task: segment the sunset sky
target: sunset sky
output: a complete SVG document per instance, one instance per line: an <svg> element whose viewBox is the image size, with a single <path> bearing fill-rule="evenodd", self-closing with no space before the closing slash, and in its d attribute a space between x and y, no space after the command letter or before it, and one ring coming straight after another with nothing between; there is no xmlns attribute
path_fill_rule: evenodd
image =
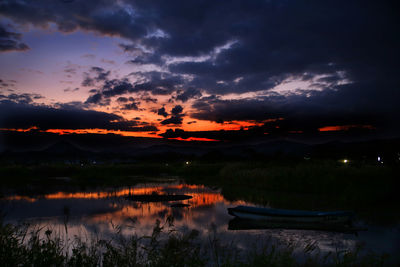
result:
<svg viewBox="0 0 400 267"><path fill-rule="evenodd" d="M309 133L346 132L366 133L377 136L396 137L399 133L400 98L399 85L400 38L398 8L387 1L293 1L287 0L243 1L105 0L2 0L0 4L0 129L16 131L44 131L58 133L113 133L130 136L213 139L220 140L215 131L249 131L257 135L300 135Z"/></svg>

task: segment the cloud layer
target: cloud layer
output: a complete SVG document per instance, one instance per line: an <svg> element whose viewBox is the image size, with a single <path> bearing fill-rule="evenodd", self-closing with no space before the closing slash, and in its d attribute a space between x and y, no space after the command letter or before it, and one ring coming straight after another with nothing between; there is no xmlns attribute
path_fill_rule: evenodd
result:
<svg viewBox="0 0 400 267"><path fill-rule="evenodd" d="M136 132L159 131L156 127L147 123L135 120L127 120L117 115L108 113L89 110L85 110L73 107L64 106L57 108L41 105L37 105L29 101L25 101L26 96L21 96L18 101L12 101L13 96L10 96L8 100L0 100L0 128L7 129L26 129L34 127L40 130L57 129L69 129L73 130L82 129L97 129L116 130Z"/></svg>
<svg viewBox="0 0 400 267"><path fill-rule="evenodd" d="M94 32L101 35L122 37L125 41L117 46L127 55L126 66L132 67L132 72L123 78L113 77L112 71L96 66L91 67L84 75L81 86L91 90L85 105L109 106L112 99L116 99L121 110L140 110L143 103L159 103L157 114L164 117L160 125L177 126L182 125L184 116L200 120L207 120L220 123L238 120L252 120L261 121L273 118L283 118L289 129L314 129L328 125L373 125L377 130L398 132L397 120L400 115L399 71L400 51L399 17L396 13L397 4L381 1L290 1L253 1L243 0L221 1L180 1L176 0L120 1L97 0L79 1L63 1L43 0L39 1L5 1L0 4L0 15L12 21L15 25L45 28L55 24L59 32L70 33L78 30ZM28 46L21 42L21 35L0 27L0 50L5 51L27 50ZM169 113L158 100L157 96L169 96L170 104L176 106ZM123 129L131 127L117 118ZM288 88L284 93L277 87ZM107 122L115 119L104 117ZM135 95L131 100L127 95Z"/></svg>
<svg viewBox="0 0 400 267"><path fill-rule="evenodd" d="M25 51L29 49L29 48L25 43L21 42L21 37L23 36L19 33L14 32L7 30L4 26L0 24L0 52L21 51Z"/></svg>

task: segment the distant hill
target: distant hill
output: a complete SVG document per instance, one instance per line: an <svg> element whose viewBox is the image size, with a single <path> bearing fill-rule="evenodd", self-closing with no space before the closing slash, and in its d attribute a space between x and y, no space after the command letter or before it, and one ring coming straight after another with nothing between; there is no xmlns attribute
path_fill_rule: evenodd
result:
<svg viewBox="0 0 400 267"><path fill-rule="evenodd" d="M362 158L375 158L379 155L395 159L400 157L400 139L383 139L352 142L334 141L317 144L312 144L283 139L266 139L248 140L244 142L202 142L196 141L190 142L156 138L143 138L127 137L111 134L106 135L94 134L85 134L59 135L48 133L31 133L9 132L4 135L4 131L0 139L2 143L0 156L4 159L18 158L23 160L32 158L49 160L80 159L106 159L111 160L126 159L139 160L148 158L167 159L194 157L206 159L229 159L233 158L242 159L284 156L298 157L329 158L337 159L345 157Z"/></svg>
<svg viewBox="0 0 400 267"><path fill-rule="evenodd" d="M90 154L90 151L84 150L71 143L67 141L61 141L51 145L45 149L37 152L45 155L54 156L77 156L81 155Z"/></svg>

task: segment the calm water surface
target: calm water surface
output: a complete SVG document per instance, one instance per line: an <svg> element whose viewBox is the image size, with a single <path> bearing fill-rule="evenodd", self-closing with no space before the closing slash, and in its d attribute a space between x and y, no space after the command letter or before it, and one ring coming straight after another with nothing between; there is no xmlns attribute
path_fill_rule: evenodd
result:
<svg viewBox="0 0 400 267"><path fill-rule="evenodd" d="M359 235L309 230L264 229L260 230L228 230L228 224L232 217L227 212L227 208L239 205L256 205L242 201L233 202L226 200L218 189L212 189L202 185L191 185L179 182L153 183L140 184L130 187L83 190L74 192L62 191L36 196L27 196L12 194L6 194L0 202L0 207L5 216L5 222L15 223L30 223L33 227L53 230L60 237L70 239L78 236L85 239L99 238L111 238L119 228L122 234L142 236L151 234L156 220L160 220L162 225L168 216L174 216L174 229L181 231L196 229L200 231L200 237L206 240L216 231L219 239L227 244L231 243L243 250L247 248L268 243L276 243L281 244L292 243L297 244L300 249L311 242L315 243L320 251L325 252L354 248L361 243L366 251L370 250L379 253L389 253L393 256L392 260L398 261L400 257L395 255L400 249L400 234L399 227L383 227L363 224L369 230L357 232ZM143 203L131 201L126 198L129 194L183 194L192 196L192 199L180 201ZM170 206L178 203L190 205L178 208Z"/></svg>

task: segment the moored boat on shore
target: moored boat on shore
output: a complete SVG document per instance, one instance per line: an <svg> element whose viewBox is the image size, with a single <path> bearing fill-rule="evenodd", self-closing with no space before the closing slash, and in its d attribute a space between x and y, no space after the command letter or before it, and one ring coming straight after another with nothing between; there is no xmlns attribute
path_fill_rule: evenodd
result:
<svg viewBox="0 0 400 267"><path fill-rule="evenodd" d="M233 216L243 219L257 220L261 220L273 222L286 222L309 223L349 223L354 215L354 213L350 211L314 211L292 210L281 209L263 208L247 206L238 206L234 208L228 208L228 213Z"/></svg>

